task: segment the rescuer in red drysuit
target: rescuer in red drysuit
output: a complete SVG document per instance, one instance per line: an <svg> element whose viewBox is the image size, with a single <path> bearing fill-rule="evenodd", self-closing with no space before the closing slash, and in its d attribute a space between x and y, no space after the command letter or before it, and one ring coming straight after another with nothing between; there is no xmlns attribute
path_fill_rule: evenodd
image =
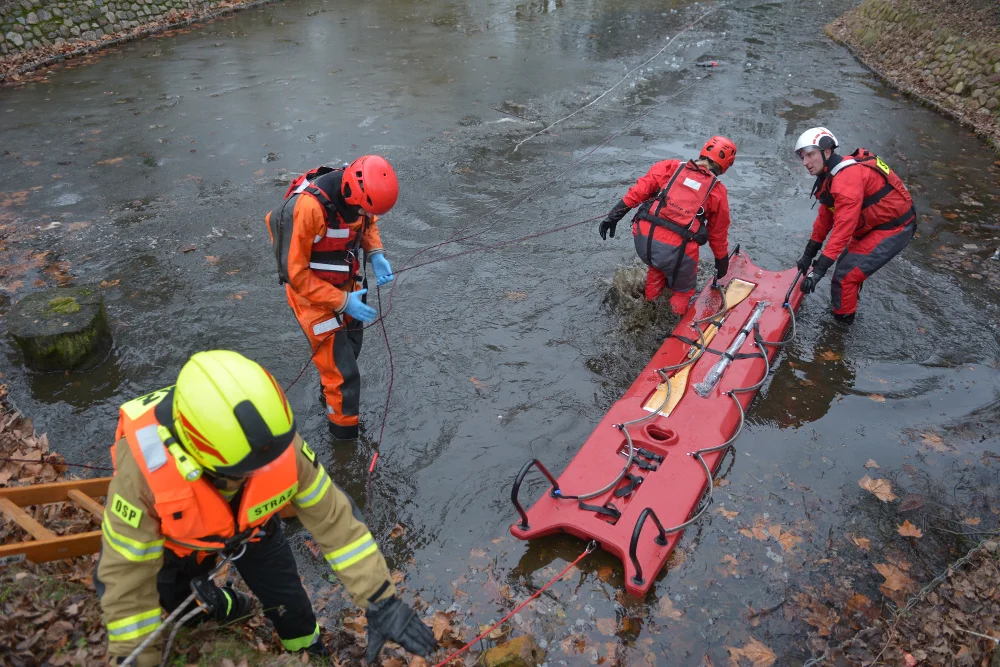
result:
<svg viewBox="0 0 1000 667"><path fill-rule="evenodd" d="M728 272L728 231L730 220L727 190L717 179L735 162L736 146L726 137L714 136L704 146L698 159L683 163L678 160L667 160L656 163L635 184L599 225L599 233L605 241L608 233L614 238L617 223L634 207L640 206L631 223L636 252L648 267L645 288L646 299L652 301L668 286L673 292L669 305L675 314L685 313L695 291L699 246L709 243L715 258L716 275L721 278Z"/></svg>
<svg viewBox="0 0 1000 667"><path fill-rule="evenodd" d="M797 265L802 274L810 273L801 283L802 293L811 293L830 267L836 263L831 286L831 298L834 319L850 325L855 319L859 294L864 281L905 248L916 231L917 218L912 199L901 179L878 157L862 147L846 158L835 153L839 143L827 128L817 127L806 131L797 140L795 151L810 174L817 177L812 192L820 204L811 237ZM822 247L822 254L812 262Z"/></svg>

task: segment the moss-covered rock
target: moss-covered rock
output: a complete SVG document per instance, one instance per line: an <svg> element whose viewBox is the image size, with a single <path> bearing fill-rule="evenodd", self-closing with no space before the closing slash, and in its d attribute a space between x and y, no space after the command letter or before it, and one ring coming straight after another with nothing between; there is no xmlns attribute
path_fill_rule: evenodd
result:
<svg viewBox="0 0 1000 667"><path fill-rule="evenodd" d="M100 359L109 350L112 340L103 299L97 287L93 285L51 289L33 293L20 300L11 310L6 319L9 333L22 351L27 366L39 370L70 370L85 367Z"/></svg>
<svg viewBox="0 0 1000 667"><path fill-rule="evenodd" d="M486 667L536 667L544 662L546 653L536 642L533 636L528 635L510 640L485 652L482 659Z"/></svg>

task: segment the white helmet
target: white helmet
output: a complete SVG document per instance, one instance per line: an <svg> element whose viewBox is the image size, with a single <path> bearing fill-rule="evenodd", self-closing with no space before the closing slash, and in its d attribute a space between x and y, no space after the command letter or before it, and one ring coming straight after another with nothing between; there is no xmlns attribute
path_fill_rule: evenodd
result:
<svg viewBox="0 0 1000 667"><path fill-rule="evenodd" d="M827 129L823 127L814 127L802 133L797 140L794 151L797 155L801 155L800 151L805 148L814 148L823 150L830 149L836 149L839 145L839 143L834 135Z"/></svg>

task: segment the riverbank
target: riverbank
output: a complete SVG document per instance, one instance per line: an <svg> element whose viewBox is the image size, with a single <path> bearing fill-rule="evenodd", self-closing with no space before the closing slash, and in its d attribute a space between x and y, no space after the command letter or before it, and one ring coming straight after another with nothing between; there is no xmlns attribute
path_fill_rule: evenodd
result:
<svg viewBox="0 0 1000 667"><path fill-rule="evenodd" d="M866 0L827 26L826 34L850 50L853 55L887 84L971 129L1000 156L1000 4L986 0Z"/></svg>
<svg viewBox="0 0 1000 667"><path fill-rule="evenodd" d="M277 0L138 0L106 3L102 0L71 0L67 2L47 2L43 0L19 0L0 9L0 85L18 84L28 75L66 60L92 54L99 51L243 10L272 3Z"/></svg>

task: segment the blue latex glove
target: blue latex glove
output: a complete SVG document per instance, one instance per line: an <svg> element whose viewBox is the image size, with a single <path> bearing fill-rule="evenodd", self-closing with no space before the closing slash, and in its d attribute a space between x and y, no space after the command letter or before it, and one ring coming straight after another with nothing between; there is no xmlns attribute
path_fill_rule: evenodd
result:
<svg viewBox="0 0 1000 667"><path fill-rule="evenodd" d="M377 278L377 284L381 286L394 280L394 276L389 262L383 253L379 253L372 256L371 261L372 267Z"/></svg>
<svg viewBox="0 0 1000 667"><path fill-rule="evenodd" d="M362 297L367 293L367 289L362 289L357 291L351 292L348 296L346 305L343 312L355 319L364 322L372 322L377 316L377 311L363 302Z"/></svg>

